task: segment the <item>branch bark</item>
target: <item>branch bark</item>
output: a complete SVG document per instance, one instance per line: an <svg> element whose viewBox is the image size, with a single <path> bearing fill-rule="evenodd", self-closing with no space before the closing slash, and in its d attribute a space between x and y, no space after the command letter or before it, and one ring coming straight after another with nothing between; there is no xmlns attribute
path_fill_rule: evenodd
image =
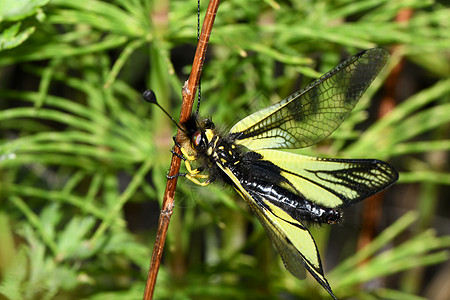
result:
<svg viewBox="0 0 450 300"><path fill-rule="evenodd" d="M220 0L211 0L209 3L198 42L190 76L188 80L182 88L182 96L183 98L180 119L180 123L186 120L191 113L195 96L200 79L201 73L210 36ZM168 179L164 195L163 203L160 215L157 234L153 251L143 299L148 300L152 299L155 287L156 280L159 268L171 216L173 212L175 191L177 182L177 176L171 179ZM179 173L181 163L181 159L177 156L173 155L170 167L169 176L173 176ZM181 155L180 149L175 146L175 152ZM177 136L180 132L178 129Z"/></svg>

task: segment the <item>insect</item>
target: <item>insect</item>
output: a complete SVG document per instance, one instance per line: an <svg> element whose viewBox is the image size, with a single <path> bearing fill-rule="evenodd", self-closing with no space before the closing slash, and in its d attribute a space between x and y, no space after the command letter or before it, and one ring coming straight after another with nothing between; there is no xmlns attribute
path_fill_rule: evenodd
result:
<svg viewBox="0 0 450 300"><path fill-rule="evenodd" d="M356 54L304 88L279 102L252 114L235 124L227 134L219 133L210 119L203 119L193 113L187 121L178 125L182 133L176 144L180 149L188 173L179 173L198 185L206 186L217 179L232 186L248 204L263 226L281 257L287 270L301 279L305 268L335 300L336 298L324 274L320 257L314 240L304 223L329 224L337 223L341 217L341 209L360 201L385 189L397 181L399 175L394 168L385 162L374 159L335 159L304 156L273 149L280 148L301 148L310 146L323 140L339 127L388 60L388 52L380 48L374 48ZM145 100L159 105L152 91L146 91L143 96ZM197 167L190 166L192 161L198 163Z"/></svg>

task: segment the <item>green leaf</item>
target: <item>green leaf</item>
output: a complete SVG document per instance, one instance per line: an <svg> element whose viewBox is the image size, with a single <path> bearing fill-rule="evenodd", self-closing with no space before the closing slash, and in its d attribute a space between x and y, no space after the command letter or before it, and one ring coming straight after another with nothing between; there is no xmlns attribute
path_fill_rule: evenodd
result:
<svg viewBox="0 0 450 300"><path fill-rule="evenodd" d="M17 23L8 28L3 30L0 34L0 51L7 49L11 49L17 47L30 37L31 34L35 31L35 27L30 27L23 31L19 33L19 28L20 30L21 23Z"/></svg>
<svg viewBox="0 0 450 300"><path fill-rule="evenodd" d="M0 3L0 22L5 21L16 21L20 20L37 13L39 9L47 4L51 0L2 0Z"/></svg>

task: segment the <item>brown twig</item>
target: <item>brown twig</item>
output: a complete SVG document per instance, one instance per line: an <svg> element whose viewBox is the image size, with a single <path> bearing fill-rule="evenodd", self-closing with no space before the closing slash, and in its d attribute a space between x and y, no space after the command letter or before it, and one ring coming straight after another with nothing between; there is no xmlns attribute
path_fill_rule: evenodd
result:
<svg viewBox="0 0 450 300"><path fill-rule="evenodd" d="M180 119L180 123L186 120L191 113L195 94L198 86L208 44L220 0L211 0L208 6L198 43L190 76L188 80L182 88L182 94L183 98ZM160 215L157 234L156 238L148 275L143 299L148 300L152 299L163 250L166 238L168 228L174 205L174 200L177 178L168 179L164 196L162 208ZM177 156L173 154L169 173L169 177L178 174L182 160ZM175 146L175 152L181 154L179 149Z"/></svg>

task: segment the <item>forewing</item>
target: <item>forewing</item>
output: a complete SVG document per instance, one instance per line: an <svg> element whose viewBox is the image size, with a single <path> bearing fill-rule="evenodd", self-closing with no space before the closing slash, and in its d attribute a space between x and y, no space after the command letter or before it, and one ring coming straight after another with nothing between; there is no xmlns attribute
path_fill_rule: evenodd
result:
<svg viewBox="0 0 450 300"><path fill-rule="evenodd" d="M280 168L282 176L286 178L289 183L284 187L292 189L310 201L331 208L342 208L367 198L387 188L398 180L398 172L387 163L376 159L359 159L355 160L319 158L306 156L275 150L256 150L256 152L262 155L264 160L268 160Z"/></svg>
<svg viewBox="0 0 450 300"><path fill-rule="evenodd" d="M319 142L329 136L342 122L349 114L363 94L388 60L389 55L386 50L379 48L374 48L362 52L348 59L312 83L304 89L293 94L280 102L256 112L242 120L233 126L230 132L235 134L237 143L244 145L250 149L285 148L300 148L309 146Z"/></svg>
<svg viewBox="0 0 450 300"><path fill-rule="evenodd" d="M232 179L235 188L252 209L263 226L282 259L287 270L299 279L303 278L304 271L303 267L307 269L316 280L336 299L324 275L322 266L318 250L314 240L306 227L298 221L294 219L283 210L264 199L264 195L254 193L243 188L239 181L229 169L226 169L221 166L222 170Z"/></svg>

